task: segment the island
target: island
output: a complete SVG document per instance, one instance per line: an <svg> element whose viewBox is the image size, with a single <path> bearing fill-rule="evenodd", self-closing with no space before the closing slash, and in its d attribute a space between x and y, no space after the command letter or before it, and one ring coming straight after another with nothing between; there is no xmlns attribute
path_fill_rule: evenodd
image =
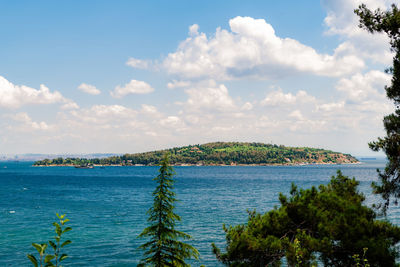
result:
<svg viewBox="0 0 400 267"><path fill-rule="evenodd" d="M158 165L162 158L163 154L169 153L171 165L178 166L224 166L228 165L232 166L241 165L295 165L318 164L347 164L360 163L357 159L349 154L345 154L324 149L304 147L288 147L281 145L259 143L239 142L212 142L214 143L199 144L141 153L127 154L102 158L65 158L45 159L34 162L33 166L78 166L82 167L87 166L151 166Z"/></svg>

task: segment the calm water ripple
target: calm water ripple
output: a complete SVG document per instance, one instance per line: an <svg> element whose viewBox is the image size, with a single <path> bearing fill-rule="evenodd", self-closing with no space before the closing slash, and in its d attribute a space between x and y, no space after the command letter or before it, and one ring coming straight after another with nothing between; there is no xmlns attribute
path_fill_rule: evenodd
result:
<svg viewBox="0 0 400 267"><path fill-rule="evenodd" d="M112 167L89 169L78 169L67 167L32 167L31 163L19 162L0 162L0 266L31 266L26 254L35 252L31 246L31 242L44 242L53 237L51 222L55 221L55 213L66 213L73 230L66 235L74 242L65 249L70 256L65 262L65 266L136 266L142 254L137 248L144 241L136 238L146 226L146 212L152 204L151 194L155 187L152 178L157 175L158 167ZM338 165L275 167L176 167L176 180L175 191L179 200L176 211L183 219L177 228L191 235L194 239L190 242L201 252L201 262L192 262L192 265L220 266L211 252L211 243L215 242L219 247L223 247L225 239L222 224L237 224L246 222L247 216L246 210L256 209L261 212L265 212L277 205L279 192L288 193L292 182L303 188L328 182L337 169L341 169L345 175L353 176L361 182L360 189L367 197L367 204L371 204L380 199L371 194L370 183L377 178L376 169L384 167L384 162L372 161L359 165ZM400 209L392 206L387 217L396 224L400 224Z"/></svg>

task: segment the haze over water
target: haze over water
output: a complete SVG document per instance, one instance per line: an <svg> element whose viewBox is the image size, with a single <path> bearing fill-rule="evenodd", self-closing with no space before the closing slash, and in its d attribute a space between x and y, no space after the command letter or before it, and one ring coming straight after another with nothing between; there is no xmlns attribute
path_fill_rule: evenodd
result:
<svg viewBox="0 0 400 267"><path fill-rule="evenodd" d="M26 253L35 253L31 242L45 242L53 237L53 228L51 224L56 218L55 213L67 214L73 230L64 236L74 242L64 249L70 257L64 265L83 266L136 266L143 253L136 248L145 241L136 238L147 224L146 211L152 206L152 198L151 194L155 187L153 179L158 174L158 167L110 167L90 169L77 169L69 167L32 167L32 162L0 162L0 266L30 266ZM179 200L176 211L183 219L177 228L193 236L191 243L201 252L201 262L192 262L192 266L221 266L211 252L211 243L215 242L220 248L224 248L225 240L222 224L232 225L247 222L247 209L265 212L277 205L279 192L288 193L292 182L302 188L328 183L332 175L339 169L347 176L356 177L360 182L360 190L367 195L367 205L380 199L371 195L370 182L377 179L376 169L384 167L384 161L369 161L358 165L269 166L233 167L210 166L194 167L175 167L176 175L175 191ZM388 214L388 219L396 224L400 223L400 208L392 207Z"/></svg>

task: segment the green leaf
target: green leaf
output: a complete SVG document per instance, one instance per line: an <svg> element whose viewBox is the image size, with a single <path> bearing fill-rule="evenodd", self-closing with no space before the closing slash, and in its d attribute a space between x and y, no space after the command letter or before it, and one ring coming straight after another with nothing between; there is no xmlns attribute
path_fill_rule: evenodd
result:
<svg viewBox="0 0 400 267"><path fill-rule="evenodd" d="M46 255L44 261L45 263L49 263L51 260L55 258L55 255Z"/></svg>
<svg viewBox="0 0 400 267"><path fill-rule="evenodd" d="M38 263L36 258L32 254L28 254L27 256L35 267L38 267Z"/></svg>
<svg viewBox="0 0 400 267"><path fill-rule="evenodd" d="M55 222L52 224L56 227L55 231L57 235L61 235L61 228L59 224Z"/></svg>
<svg viewBox="0 0 400 267"><path fill-rule="evenodd" d="M61 247L63 247L73 242L69 240L66 240L66 241L62 243Z"/></svg>
<svg viewBox="0 0 400 267"><path fill-rule="evenodd" d="M55 251L57 248L56 244L52 241L49 241L49 243L52 247Z"/></svg>
<svg viewBox="0 0 400 267"><path fill-rule="evenodd" d="M57 212L56 215L61 221L65 216L65 214L61 215L60 216Z"/></svg>
<svg viewBox="0 0 400 267"><path fill-rule="evenodd" d="M69 256L66 254L62 254L59 259L60 262L67 258Z"/></svg>
<svg viewBox="0 0 400 267"><path fill-rule="evenodd" d="M70 227L66 227L62 232L62 234L72 230L72 228Z"/></svg>
<svg viewBox="0 0 400 267"><path fill-rule="evenodd" d="M34 243L32 243L32 246L35 247L35 248L41 256L42 255L44 254L47 247L47 244L45 243L40 244Z"/></svg>
<svg viewBox="0 0 400 267"><path fill-rule="evenodd" d="M41 245L36 243L32 243L32 246L37 250L39 254L42 252L42 246Z"/></svg>

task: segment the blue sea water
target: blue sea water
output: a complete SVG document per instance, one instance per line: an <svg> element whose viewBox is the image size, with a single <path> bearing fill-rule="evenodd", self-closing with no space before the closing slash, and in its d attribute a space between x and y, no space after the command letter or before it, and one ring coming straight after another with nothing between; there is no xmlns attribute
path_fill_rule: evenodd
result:
<svg viewBox="0 0 400 267"><path fill-rule="evenodd" d="M26 254L35 252L31 242L45 242L54 236L52 222L56 220L55 213L66 214L73 230L64 235L74 242L65 248L65 252L70 256L65 262L65 266L136 266L143 253L136 248L145 241L137 238L146 225L147 216L146 212L152 205L152 192L156 186L152 178L157 175L158 167L111 167L88 169L77 169L70 167L32 167L32 162L0 162L0 266L31 266ZM366 203L370 205L380 199L371 194L370 183L377 179L376 169L384 167L384 161L369 161L358 165L265 166L226 166L175 167L176 175L175 191L180 202L176 203L176 212L183 218L176 228L191 235L193 239L189 242L201 252L201 261L192 262L192 266L220 266L211 251L211 242L223 249L226 240L221 224L234 225L247 222L247 209L265 212L277 205L279 192L288 193L292 182L303 188L308 188L314 185L326 184L339 168L346 175L353 177L360 181L360 190L367 195ZM392 207L388 214L388 219L396 224L400 224L400 208Z"/></svg>

